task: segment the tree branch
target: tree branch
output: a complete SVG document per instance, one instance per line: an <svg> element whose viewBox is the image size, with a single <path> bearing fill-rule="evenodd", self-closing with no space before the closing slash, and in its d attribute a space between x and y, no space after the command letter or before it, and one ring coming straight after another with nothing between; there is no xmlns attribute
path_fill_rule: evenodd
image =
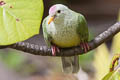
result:
<svg viewBox="0 0 120 80"><path fill-rule="evenodd" d="M10 48L25 52L35 55L48 56L52 56L52 52L51 49L46 46L41 46L25 42L19 42L17 43L12 45L6 46L0 46L0 49L5 48ZM99 35L89 42L88 43L88 44L90 48L90 49L89 51L94 49L106 41L110 39L117 33L120 31L120 22L118 22L116 23L109 28L105 31ZM74 48L64 49L60 49L60 52L55 54L57 55L55 56L68 56L81 55L85 53L84 50L83 50L79 47L72 47Z"/></svg>

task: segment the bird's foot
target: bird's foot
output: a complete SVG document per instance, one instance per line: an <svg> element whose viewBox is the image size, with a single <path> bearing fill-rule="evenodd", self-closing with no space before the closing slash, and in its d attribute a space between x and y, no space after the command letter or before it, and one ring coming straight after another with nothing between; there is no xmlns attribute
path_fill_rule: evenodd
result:
<svg viewBox="0 0 120 80"><path fill-rule="evenodd" d="M81 44L80 42L80 47L81 47L83 51L84 49L85 54L90 48L87 42L83 42Z"/></svg>
<svg viewBox="0 0 120 80"><path fill-rule="evenodd" d="M52 55L55 56L57 52L60 52L59 48L57 46L53 45L51 47L52 51Z"/></svg>

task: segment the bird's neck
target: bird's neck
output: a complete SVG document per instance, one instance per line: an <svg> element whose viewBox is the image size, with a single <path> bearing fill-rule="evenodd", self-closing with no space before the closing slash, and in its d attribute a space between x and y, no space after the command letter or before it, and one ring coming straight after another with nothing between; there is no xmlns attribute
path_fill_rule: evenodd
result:
<svg viewBox="0 0 120 80"><path fill-rule="evenodd" d="M63 17L59 18L58 18L53 21L55 25L56 24L60 24L63 23L65 18Z"/></svg>

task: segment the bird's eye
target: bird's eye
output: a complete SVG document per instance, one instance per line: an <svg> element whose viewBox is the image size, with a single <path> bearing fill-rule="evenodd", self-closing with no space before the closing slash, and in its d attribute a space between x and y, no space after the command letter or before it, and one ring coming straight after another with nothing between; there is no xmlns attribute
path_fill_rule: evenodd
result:
<svg viewBox="0 0 120 80"><path fill-rule="evenodd" d="M59 13L61 13L61 10L56 11Z"/></svg>

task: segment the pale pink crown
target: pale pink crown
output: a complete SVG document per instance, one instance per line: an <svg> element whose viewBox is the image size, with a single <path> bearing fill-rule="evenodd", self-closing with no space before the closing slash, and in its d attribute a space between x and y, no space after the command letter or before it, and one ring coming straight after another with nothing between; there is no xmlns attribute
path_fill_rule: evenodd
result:
<svg viewBox="0 0 120 80"><path fill-rule="evenodd" d="M56 6L55 5L53 6L49 9L49 14L54 14L56 10Z"/></svg>

